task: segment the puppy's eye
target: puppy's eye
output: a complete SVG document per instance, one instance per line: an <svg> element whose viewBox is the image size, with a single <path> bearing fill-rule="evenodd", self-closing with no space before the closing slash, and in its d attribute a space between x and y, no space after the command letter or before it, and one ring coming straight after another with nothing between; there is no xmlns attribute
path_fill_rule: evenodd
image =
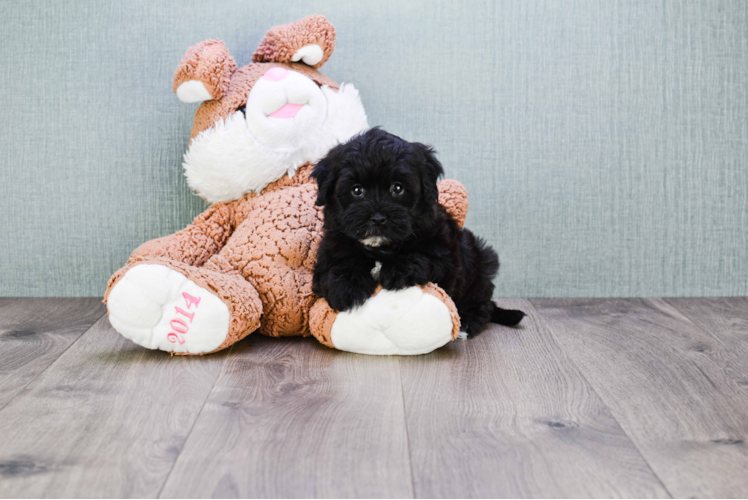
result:
<svg viewBox="0 0 748 500"><path fill-rule="evenodd" d="M393 183L391 187L390 188L391 195L398 196L404 193L404 187L399 183Z"/></svg>
<svg viewBox="0 0 748 500"><path fill-rule="evenodd" d="M362 197L364 194L364 190L361 186L357 185L352 188L351 192L354 197Z"/></svg>

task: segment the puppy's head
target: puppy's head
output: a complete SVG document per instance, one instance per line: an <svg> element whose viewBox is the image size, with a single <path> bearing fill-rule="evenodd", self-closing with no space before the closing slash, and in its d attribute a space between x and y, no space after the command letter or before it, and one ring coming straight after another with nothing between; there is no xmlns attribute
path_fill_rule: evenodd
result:
<svg viewBox="0 0 748 500"><path fill-rule="evenodd" d="M312 174L318 184L318 196L316 204L325 207L325 226L327 231L339 232L368 246L375 247L402 242L433 221L438 195L437 181L443 170L432 149L420 143L411 143L377 128L373 128L343 144L336 146L317 165Z"/></svg>

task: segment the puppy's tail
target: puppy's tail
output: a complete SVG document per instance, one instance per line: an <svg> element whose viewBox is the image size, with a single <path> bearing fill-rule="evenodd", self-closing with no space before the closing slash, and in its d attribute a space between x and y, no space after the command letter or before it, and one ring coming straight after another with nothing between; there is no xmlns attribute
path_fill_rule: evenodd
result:
<svg viewBox="0 0 748 500"><path fill-rule="evenodd" d="M491 314L491 322L494 323L506 326L515 326L521 322L521 321L526 315L525 313L519 310L509 310L501 308L495 305Z"/></svg>

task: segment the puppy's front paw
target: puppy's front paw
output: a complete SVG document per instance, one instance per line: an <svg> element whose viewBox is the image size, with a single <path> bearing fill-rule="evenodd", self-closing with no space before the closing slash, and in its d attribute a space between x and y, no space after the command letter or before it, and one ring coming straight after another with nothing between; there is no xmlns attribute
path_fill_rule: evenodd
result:
<svg viewBox="0 0 748 500"><path fill-rule="evenodd" d="M346 292L340 291L336 291L323 298L325 298L332 309L340 312L348 310L361 305L373 294L374 290L372 287L369 292L369 288L365 289L350 289Z"/></svg>
<svg viewBox="0 0 748 500"><path fill-rule="evenodd" d="M362 305L374 292L376 288L376 283L370 275L358 276L354 274L349 274L344 276L339 275L330 280L323 293L322 297L326 299L331 308L337 311L344 311Z"/></svg>
<svg viewBox="0 0 748 500"><path fill-rule="evenodd" d="M428 275L427 263L416 260L403 259L399 261L384 263L380 271L379 278L382 287L388 290L398 290L417 285L424 285L429 282Z"/></svg>

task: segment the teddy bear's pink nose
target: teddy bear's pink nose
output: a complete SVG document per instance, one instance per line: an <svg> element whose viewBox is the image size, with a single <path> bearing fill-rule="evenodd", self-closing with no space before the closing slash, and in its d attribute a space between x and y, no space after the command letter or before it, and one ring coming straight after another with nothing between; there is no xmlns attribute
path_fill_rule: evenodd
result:
<svg viewBox="0 0 748 500"><path fill-rule="evenodd" d="M284 79L289 74L289 70L285 69L281 67L275 67L270 69L264 74L264 78L273 81L279 81Z"/></svg>

